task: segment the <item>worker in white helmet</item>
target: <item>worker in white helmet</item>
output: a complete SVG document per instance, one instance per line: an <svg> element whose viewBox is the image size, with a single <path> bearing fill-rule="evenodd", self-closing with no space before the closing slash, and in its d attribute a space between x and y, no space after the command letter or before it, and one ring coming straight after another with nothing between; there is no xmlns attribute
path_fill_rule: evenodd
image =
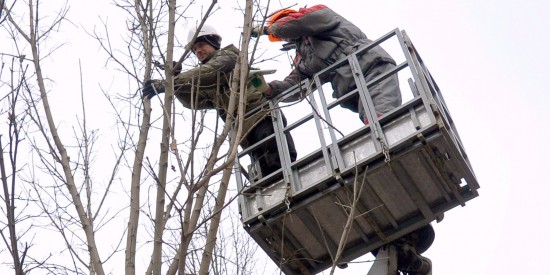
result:
<svg viewBox="0 0 550 275"><path fill-rule="evenodd" d="M184 107L192 109L216 109L220 117L225 121L228 115L236 115L228 113L230 101L230 76L238 60L239 50L231 44L221 49L222 36L210 25L204 25L199 31L195 40L191 40L197 32L193 29L189 32L187 45L200 61L199 65L189 70L177 73L174 79L175 96L181 102ZM244 120L243 127L243 133L247 134L240 144L244 149L274 133L270 110L265 108ZM281 162L277 147L276 139L272 138L254 150L249 154L253 163L258 161L263 177L281 168ZM246 98L246 110L250 110L266 102L266 99L261 91L248 87ZM157 94L165 91L161 82L157 80L151 80L144 83L143 96L150 99ZM291 161L295 160L297 155L292 137L287 131L286 136ZM283 115L283 122L286 127L286 120Z"/></svg>

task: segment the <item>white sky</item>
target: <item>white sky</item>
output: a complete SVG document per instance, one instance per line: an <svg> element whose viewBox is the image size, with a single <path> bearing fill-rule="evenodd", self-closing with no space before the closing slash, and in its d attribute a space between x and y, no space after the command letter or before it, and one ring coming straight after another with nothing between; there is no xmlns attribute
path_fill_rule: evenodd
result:
<svg viewBox="0 0 550 275"><path fill-rule="evenodd" d="M514 1L478 0L426 1L368 0L364 1L329 0L322 2L298 1L300 6L324 3L357 25L373 40L397 27L406 31L419 51L442 91L480 184L479 197L467 203L466 207L453 209L445 214L445 220L435 225L436 239L433 245L424 255L433 260L433 274L543 274L547 269L550 223L549 180L544 177L550 155L548 123L550 116L550 76L547 67L550 62L550 40L548 36L550 25L550 2L541 0ZM62 33L68 42L63 53L46 60L50 65L68 69L64 73L71 76L81 58L89 85L116 86L116 81L127 83L128 79L116 80L108 69L103 68L106 59L97 57L97 45L84 31L100 25L99 18L108 18L113 26L121 22L116 8L107 1L86 1L82 3L73 2L68 16L74 24ZM234 1L219 1L222 9L212 19L211 24L217 26L224 37L223 45L230 43L237 45L242 18L234 8ZM365 274L369 264L354 264L337 274ZM52 88L56 91L79 91L79 83L67 84L58 82ZM276 77L283 77L290 70L287 65L280 65ZM182 40L187 38L187 28L182 25L178 31ZM295 1L282 1L273 8L289 5ZM279 48L278 44L264 42L261 46Z"/></svg>

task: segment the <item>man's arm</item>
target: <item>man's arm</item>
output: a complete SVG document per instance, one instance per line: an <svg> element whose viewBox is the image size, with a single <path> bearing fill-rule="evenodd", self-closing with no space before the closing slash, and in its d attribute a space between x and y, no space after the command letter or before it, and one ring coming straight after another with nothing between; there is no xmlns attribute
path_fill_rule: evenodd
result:
<svg viewBox="0 0 550 275"><path fill-rule="evenodd" d="M218 77L218 73L225 74L229 74L234 69L238 56L238 50L234 45L230 45L220 50L206 63L181 73L174 78L175 88L177 90L182 87L191 85L191 83L198 83L200 77L200 86L213 86L217 85Z"/></svg>
<svg viewBox="0 0 550 275"><path fill-rule="evenodd" d="M268 97L272 97L277 95L297 84L302 80L304 79L295 68L285 79L281 81L279 80L275 80L270 82L269 85L271 89L271 95L267 95Z"/></svg>
<svg viewBox="0 0 550 275"><path fill-rule="evenodd" d="M339 17L330 9L324 5L316 5L308 8L301 8L297 13L291 13L284 17L274 22L267 30L267 34L273 34L278 38L292 40L301 38L303 36L312 36L337 27L340 22Z"/></svg>
<svg viewBox="0 0 550 275"><path fill-rule="evenodd" d="M265 96L268 98L272 98L278 95L308 78L306 75L300 74L298 70L294 69L285 79L281 81L277 80L271 81L268 86L269 86L268 90L264 92ZM285 99L284 102L292 102L297 101L301 99L301 93L297 93L292 96ZM305 87L301 87L301 90L305 89Z"/></svg>

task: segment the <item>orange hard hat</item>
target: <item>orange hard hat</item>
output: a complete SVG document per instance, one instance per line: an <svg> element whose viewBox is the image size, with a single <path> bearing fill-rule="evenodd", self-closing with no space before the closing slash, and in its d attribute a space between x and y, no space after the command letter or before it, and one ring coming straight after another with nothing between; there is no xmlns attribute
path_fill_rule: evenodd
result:
<svg viewBox="0 0 550 275"><path fill-rule="evenodd" d="M281 10L274 12L269 18L266 25L267 27L271 26L274 22L284 17L288 14L293 13L294 13L298 12L292 9L281 9ZM271 42L274 42L281 41L283 40L279 38L272 34L269 34L268 37Z"/></svg>

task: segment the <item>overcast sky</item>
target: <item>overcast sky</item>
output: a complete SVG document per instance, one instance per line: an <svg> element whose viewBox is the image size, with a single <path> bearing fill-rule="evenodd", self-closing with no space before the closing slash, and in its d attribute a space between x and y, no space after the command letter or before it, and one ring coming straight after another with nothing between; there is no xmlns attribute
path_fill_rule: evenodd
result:
<svg viewBox="0 0 550 275"><path fill-rule="evenodd" d="M492 274L544 274L547 270L550 224L549 181L546 176L550 155L548 126L550 115L550 74L547 69L550 62L550 2L541 0L511 1L505 0L399 1L395 0L373 1L328 0L323 2L298 1L298 6L325 4L358 25L372 40L396 28L406 31L430 70L442 91L481 187L479 197L446 213L443 222L434 225L436 236L434 244L425 254L434 263L433 273L437 275ZM74 33L65 30L64 35L76 37L66 47L75 54L64 53L65 59L52 59L47 61L74 69L80 57L87 71L96 66L98 71L84 72L98 77L87 81L113 85L114 80L108 77L109 71L101 70L104 60L95 60L98 49L82 31L99 25L98 17L107 18L114 24L121 24L110 1L97 1L73 2L68 16L74 24ZM238 46L242 18L235 8L235 1L219 1L221 10L213 16L211 24L217 26L224 37L223 45L233 43ZM365 274L369 264L351 264L349 269L338 274ZM281 66L273 77L282 77L288 73L289 67ZM296 1L273 1L274 8L290 5ZM187 26L178 25L181 40L187 37ZM63 83L56 83L63 90L78 90L79 86L67 86ZM263 46L278 48L279 46L264 40Z"/></svg>

